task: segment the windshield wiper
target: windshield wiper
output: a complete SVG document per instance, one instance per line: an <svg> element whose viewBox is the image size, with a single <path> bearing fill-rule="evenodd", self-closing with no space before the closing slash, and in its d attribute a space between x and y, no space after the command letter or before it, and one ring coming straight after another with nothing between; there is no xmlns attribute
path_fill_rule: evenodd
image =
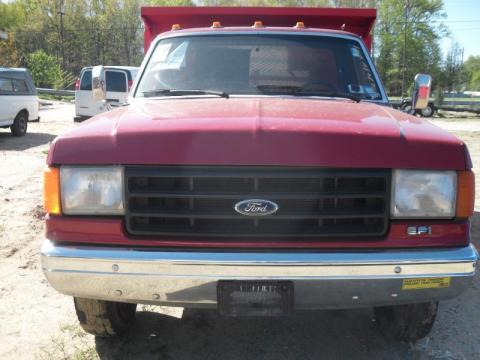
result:
<svg viewBox="0 0 480 360"><path fill-rule="evenodd" d="M263 92L267 92L279 94L285 94L297 96L316 96L329 97L344 98L352 100L356 102L360 102L361 98L355 95L347 93L331 91L320 91L310 90L308 86L306 87L291 85L257 85L256 88Z"/></svg>
<svg viewBox="0 0 480 360"><path fill-rule="evenodd" d="M313 96L331 97L334 98L346 98L358 103L362 100L360 97L347 93L340 92L318 91L300 91L294 94L296 95Z"/></svg>
<svg viewBox="0 0 480 360"><path fill-rule="evenodd" d="M157 89L155 90L144 91L143 94L146 97L150 97L162 95L169 96L174 96L195 95L213 95L225 98L229 98L229 94L225 92L219 91L206 90L196 89Z"/></svg>

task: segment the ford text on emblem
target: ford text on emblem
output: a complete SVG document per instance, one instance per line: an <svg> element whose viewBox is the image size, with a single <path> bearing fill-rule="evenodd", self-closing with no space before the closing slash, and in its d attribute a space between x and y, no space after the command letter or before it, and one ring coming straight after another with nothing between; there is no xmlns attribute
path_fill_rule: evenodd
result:
<svg viewBox="0 0 480 360"><path fill-rule="evenodd" d="M259 199L250 199L248 200L244 200L236 203L234 207L235 211L243 215L250 216L264 216L274 214L278 209L278 205L272 201Z"/></svg>

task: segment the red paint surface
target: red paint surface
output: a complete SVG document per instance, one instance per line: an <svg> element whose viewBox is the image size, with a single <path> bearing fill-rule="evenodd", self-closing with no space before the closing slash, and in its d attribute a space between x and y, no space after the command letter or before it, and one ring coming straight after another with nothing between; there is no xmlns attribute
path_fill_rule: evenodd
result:
<svg viewBox="0 0 480 360"><path fill-rule="evenodd" d="M439 247L466 246L469 242L469 223L434 222L422 221L395 222L391 223L389 232L384 239L352 238L340 239L336 238L306 239L299 238L280 242L263 238L253 239L226 240L210 238L151 238L133 237L126 234L122 219L80 218L62 216L64 217L47 217L46 224L46 237L53 241L77 243L103 244L123 246L127 247L144 246L191 248L227 248L250 249L279 249L283 248L298 249L306 248L311 249L354 249L369 248L367 249ZM432 235L407 236L405 227L414 225L430 225L432 229Z"/></svg>
<svg viewBox="0 0 480 360"><path fill-rule="evenodd" d="M141 7L141 15L145 25L144 40L145 53L156 35L170 30L173 24L179 24L184 28L204 28L199 30L209 30L214 21L221 21L222 25L228 27L234 27L243 26L244 30L252 26L255 21L260 20L267 27L286 27L281 30L298 31L311 31L311 28L341 30L343 24L345 31L359 35L370 49L371 45L371 33L376 17L376 9L326 8L304 8L282 7ZM308 28L303 30L291 29L299 21L303 21Z"/></svg>
<svg viewBox="0 0 480 360"><path fill-rule="evenodd" d="M386 107L366 102L356 103L349 100L328 100L280 97L204 98L187 99L171 98L134 101L131 105L94 117L55 139L47 160L49 165L74 164L82 165L107 164L193 165L257 165L380 168L464 169L468 166L463 143L451 134L423 120Z"/></svg>

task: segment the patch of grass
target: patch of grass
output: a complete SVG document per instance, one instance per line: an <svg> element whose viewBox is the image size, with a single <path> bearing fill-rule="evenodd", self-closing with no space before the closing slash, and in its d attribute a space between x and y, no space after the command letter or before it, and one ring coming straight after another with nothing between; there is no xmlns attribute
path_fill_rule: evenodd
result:
<svg viewBox="0 0 480 360"><path fill-rule="evenodd" d="M96 360L100 359L99 355L97 354L95 344L92 336L86 333L77 324L65 324L60 327L60 334L51 338L48 343L40 347L40 352L34 357L38 360Z"/></svg>
<svg viewBox="0 0 480 360"><path fill-rule="evenodd" d="M68 101L74 101L75 97L73 96L58 96L47 94L38 94L38 97L43 100L49 100Z"/></svg>
<svg viewBox="0 0 480 360"><path fill-rule="evenodd" d="M446 97L445 96L444 101L454 101L471 102L480 102L480 98L472 98L464 97L460 98L452 97Z"/></svg>
<svg viewBox="0 0 480 360"><path fill-rule="evenodd" d="M88 348L87 349L79 350L72 355L71 359L74 360L96 360L101 358L98 355L94 346Z"/></svg>

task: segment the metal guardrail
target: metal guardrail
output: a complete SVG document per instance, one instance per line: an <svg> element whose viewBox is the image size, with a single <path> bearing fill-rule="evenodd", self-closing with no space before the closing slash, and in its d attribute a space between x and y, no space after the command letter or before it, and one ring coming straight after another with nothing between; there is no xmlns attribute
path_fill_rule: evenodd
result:
<svg viewBox="0 0 480 360"><path fill-rule="evenodd" d="M42 88L37 88L37 92L40 94L44 94L56 96L73 96L75 95L75 91L73 90L62 90Z"/></svg>
<svg viewBox="0 0 480 360"><path fill-rule="evenodd" d="M450 97L443 101L440 106L435 106L435 109L443 110L448 111L453 111L462 112L464 111L469 112L480 113L480 101L459 99L452 98ZM400 108L402 101L399 99L390 99L390 102L393 107L397 109ZM431 99L432 103L435 99Z"/></svg>

